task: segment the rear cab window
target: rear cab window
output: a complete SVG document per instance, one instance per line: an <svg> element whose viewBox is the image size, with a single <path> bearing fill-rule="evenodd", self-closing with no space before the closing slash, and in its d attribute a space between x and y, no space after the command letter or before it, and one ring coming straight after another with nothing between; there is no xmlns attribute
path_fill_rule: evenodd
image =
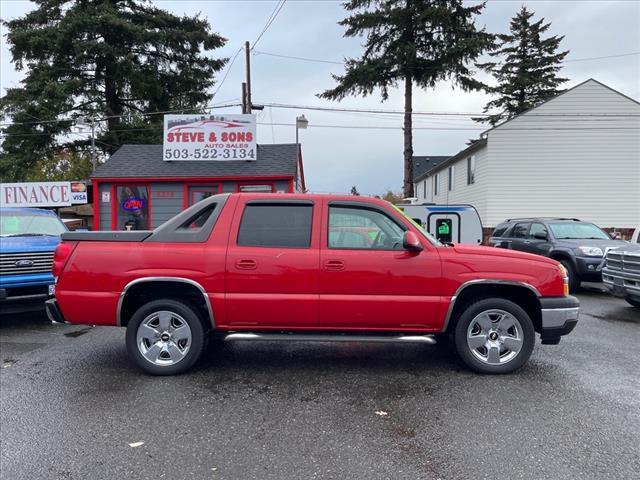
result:
<svg viewBox="0 0 640 480"><path fill-rule="evenodd" d="M263 247L298 248L308 249L311 245L311 237L313 218L313 204L309 202L295 202L251 201L245 205L238 232L237 246Z"/></svg>

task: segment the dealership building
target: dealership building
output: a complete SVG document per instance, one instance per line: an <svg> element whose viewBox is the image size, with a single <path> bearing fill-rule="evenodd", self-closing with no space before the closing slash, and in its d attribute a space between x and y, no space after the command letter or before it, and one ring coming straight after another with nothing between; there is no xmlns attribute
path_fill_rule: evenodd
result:
<svg viewBox="0 0 640 480"><path fill-rule="evenodd" d="M93 188L94 230L143 230L155 228L187 207L211 195L226 192L267 192L284 193L303 192L305 187L301 150L298 144L257 144L255 160L167 160L163 158L163 145L122 145L91 177Z"/></svg>

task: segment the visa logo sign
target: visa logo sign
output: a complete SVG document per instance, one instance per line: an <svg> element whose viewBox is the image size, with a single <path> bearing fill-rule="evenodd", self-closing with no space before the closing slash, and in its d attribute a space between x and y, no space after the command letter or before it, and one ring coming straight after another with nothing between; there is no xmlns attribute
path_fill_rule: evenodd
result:
<svg viewBox="0 0 640 480"><path fill-rule="evenodd" d="M85 192L72 192L71 195L71 200L73 204L83 204L87 203L87 193Z"/></svg>

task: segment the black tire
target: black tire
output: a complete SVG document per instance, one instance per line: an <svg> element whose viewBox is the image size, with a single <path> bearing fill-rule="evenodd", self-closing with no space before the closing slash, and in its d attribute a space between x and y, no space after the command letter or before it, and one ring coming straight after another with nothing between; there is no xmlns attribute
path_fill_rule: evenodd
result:
<svg viewBox="0 0 640 480"><path fill-rule="evenodd" d="M535 343L535 333L532 321L527 313L518 305L508 300L499 298L486 298L478 301L468 306L459 318L454 330L454 340L457 353L467 367L479 373L488 374L503 374L510 373L522 367L530 357ZM491 310L498 310L509 313L519 322L521 329L521 348L510 361L497 365L485 363L476 357L467 342L467 333L471 324L477 316Z"/></svg>
<svg viewBox="0 0 640 480"><path fill-rule="evenodd" d="M207 338L203 324L195 309L189 305L180 301L171 299L161 299L152 301L142 306L136 311L127 325L126 338L126 346L129 355L138 366L147 373L154 375L174 375L186 372L199 360L206 346ZM191 336L189 348L181 359L170 365L160 365L153 363L144 356L138 344L137 334L141 323L150 316L159 311L167 311L179 315L189 327Z"/></svg>
<svg viewBox="0 0 640 480"><path fill-rule="evenodd" d="M580 289L581 281L580 277L576 273L574 268L569 260L564 259L559 261L566 269L568 273L569 283L569 289L572 294Z"/></svg>
<svg viewBox="0 0 640 480"><path fill-rule="evenodd" d="M628 302L628 303L634 307L639 308L640 308L640 301L635 300L628 297L624 299Z"/></svg>

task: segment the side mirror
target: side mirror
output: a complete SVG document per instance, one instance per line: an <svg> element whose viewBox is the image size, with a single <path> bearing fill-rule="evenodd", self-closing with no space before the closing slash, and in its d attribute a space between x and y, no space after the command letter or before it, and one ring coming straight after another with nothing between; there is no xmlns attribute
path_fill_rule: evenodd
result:
<svg viewBox="0 0 640 480"><path fill-rule="evenodd" d="M408 251L417 252L422 251L423 247L418 237L414 232L410 231L405 231L403 238L403 248Z"/></svg>
<svg viewBox="0 0 640 480"><path fill-rule="evenodd" d="M533 236L535 239L542 240L547 240L548 238L547 234L546 234L543 232L535 232Z"/></svg>

